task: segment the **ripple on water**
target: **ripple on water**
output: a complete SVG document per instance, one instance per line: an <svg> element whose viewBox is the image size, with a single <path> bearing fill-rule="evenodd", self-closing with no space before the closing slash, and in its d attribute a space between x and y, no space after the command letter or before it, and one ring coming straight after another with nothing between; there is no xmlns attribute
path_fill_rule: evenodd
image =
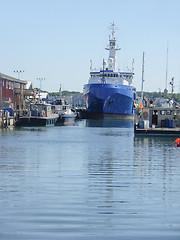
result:
<svg viewBox="0 0 180 240"><path fill-rule="evenodd" d="M108 127L107 123L84 122L71 127L60 127L36 129L27 129L3 132L0 139L0 239L32 239L83 239L114 240L118 239L128 240L137 239L180 240L180 206L179 202L180 196L179 186L180 178L179 150L174 147L172 138L134 138L133 128L125 126L121 127Z"/></svg>

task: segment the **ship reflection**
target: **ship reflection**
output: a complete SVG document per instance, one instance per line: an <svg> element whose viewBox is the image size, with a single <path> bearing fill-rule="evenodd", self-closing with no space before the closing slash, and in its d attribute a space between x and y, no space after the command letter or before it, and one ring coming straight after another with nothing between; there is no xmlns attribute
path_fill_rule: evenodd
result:
<svg viewBox="0 0 180 240"><path fill-rule="evenodd" d="M132 128L134 125L134 121L132 120L124 120L116 119L118 120L111 119L113 120L109 119L86 119L86 127L99 127L112 128L110 127L115 128Z"/></svg>

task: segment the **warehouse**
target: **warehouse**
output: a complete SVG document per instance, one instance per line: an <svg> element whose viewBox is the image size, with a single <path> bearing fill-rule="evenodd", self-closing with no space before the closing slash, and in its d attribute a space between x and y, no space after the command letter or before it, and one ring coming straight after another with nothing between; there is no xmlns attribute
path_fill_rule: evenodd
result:
<svg viewBox="0 0 180 240"><path fill-rule="evenodd" d="M26 87L27 82L4 74L0 73L0 108L6 107L10 107L14 109L14 110L19 109L23 109L24 103L23 89L27 88Z"/></svg>

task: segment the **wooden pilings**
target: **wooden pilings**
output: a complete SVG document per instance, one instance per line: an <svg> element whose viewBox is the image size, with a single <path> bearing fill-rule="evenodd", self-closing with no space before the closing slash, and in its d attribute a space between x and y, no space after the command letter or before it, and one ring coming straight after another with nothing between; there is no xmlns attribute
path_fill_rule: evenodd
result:
<svg viewBox="0 0 180 240"><path fill-rule="evenodd" d="M4 112L4 110L0 110L0 128L4 128L13 127L14 125L14 117L10 116L9 112L7 111Z"/></svg>

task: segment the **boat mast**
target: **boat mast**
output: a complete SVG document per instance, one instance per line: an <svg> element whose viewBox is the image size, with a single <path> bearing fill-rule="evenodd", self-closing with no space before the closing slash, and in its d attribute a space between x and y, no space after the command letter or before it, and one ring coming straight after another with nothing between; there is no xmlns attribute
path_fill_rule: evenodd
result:
<svg viewBox="0 0 180 240"><path fill-rule="evenodd" d="M172 77L172 79L170 83L170 84L172 87L172 92L171 90L172 97L173 99L174 87L174 77Z"/></svg>
<svg viewBox="0 0 180 240"><path fill-rule="evenodd" d="M90 60L90 71L92 71L92 60Z"/></svg>
<svg viewBox="0 0 180 240"><path fill-rule="evenodd" d="M132 74L134 71L134 60L133 58L132 65Z"/></svg>
<svg viewBox="0 0 180 240"><path fill-rule="evenodd" d="M143 55L142 68L142 79L141 92L141 102L143 102L143 84L145 80L144 79L144 53L143 51Z"/></svg>
<svg viewBox="0 0 180 240"><path fill-rule="evenodd" d="M165 88L164 92L165 96L165 100L167 97L167 91L168 93L167 84L168 70L168 42L167 44L167 50L166 63L166 77Z"/></svg>
<svg viewBox="0 0 180 240"><path fill-rule="evenodd" d="M106 83L105 79L104 70L105 66L105 62L103 58L103 75L101 81L103 84Z"/></svg>
<svg viewBox="0 0 180 240"><path fill-rule="evenodd" d="M112 35L110 39L109 37L109 44L107 48L104 49L109 50L108 66L108 70L115 70L116 68L116 51L119 50L120 50L120 48L116 48L115 30L115 26L114 21L111 25Z"/></svg>

